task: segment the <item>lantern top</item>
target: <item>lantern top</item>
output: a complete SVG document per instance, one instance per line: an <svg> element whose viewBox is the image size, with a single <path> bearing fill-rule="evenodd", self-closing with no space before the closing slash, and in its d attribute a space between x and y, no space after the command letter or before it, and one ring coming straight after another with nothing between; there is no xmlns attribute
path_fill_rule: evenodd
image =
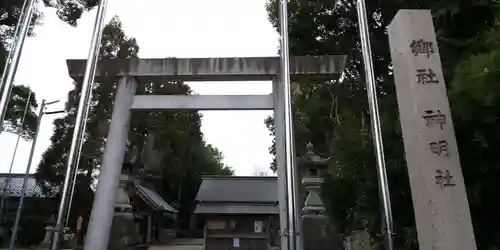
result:
<svg viewBox="0 0 500 250"><path fill-rule="evenodd" d="M298 164L304 167L309 168L314 168L323 169L327 167L329 163L331 157L327 158L324 158L314 153L314 147L312 143L308 143L306 146L307 151L304 156L298 159Z"/></svg>

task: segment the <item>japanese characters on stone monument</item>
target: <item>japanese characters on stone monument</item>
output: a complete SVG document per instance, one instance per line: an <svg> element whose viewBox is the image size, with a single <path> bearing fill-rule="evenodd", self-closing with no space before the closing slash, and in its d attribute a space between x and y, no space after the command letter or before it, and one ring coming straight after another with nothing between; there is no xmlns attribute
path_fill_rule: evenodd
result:
<svg viewBox="0 0 500 250"><path fill-rule="evenodd" d="M411 187L420 249L427 250L475 250L476 246L465 187L457 147L440 59L439 51L430 10L400 10L390 24L388 29L399 110Z"/></svg>

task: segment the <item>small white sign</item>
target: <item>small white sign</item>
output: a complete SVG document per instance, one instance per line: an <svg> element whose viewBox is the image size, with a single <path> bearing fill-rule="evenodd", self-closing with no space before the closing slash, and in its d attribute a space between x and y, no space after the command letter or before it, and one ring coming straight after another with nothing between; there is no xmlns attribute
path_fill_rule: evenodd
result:
<svg viewBox="0 0 500 250"><path fill-rule="evenodd" d="M233 238L233 247L238 248L240 247L240 239L238 238Z"/></svg>
<svg viewBox="0 0 500 250"><path fill-rule="evenodd" d="M262 233L263 229L263 222L261 221L255 221L254 224L254 232L257 233Z"/></svg>

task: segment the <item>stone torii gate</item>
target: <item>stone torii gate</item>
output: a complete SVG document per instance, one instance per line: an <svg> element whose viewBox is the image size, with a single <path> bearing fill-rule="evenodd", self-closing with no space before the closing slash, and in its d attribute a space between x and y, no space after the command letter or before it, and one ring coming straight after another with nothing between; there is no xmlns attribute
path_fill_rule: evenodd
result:
<svg viewBox="0 0 500 250"><path fill-rule="evenodd" d="M288 225L290 216L297 216L301 206L287 207L287 191L292 195L296 190L287 190L286 182L285 119L284 84L279 80L280 70L280 57L250 57L246 58L186 58L118 60L101 62L96 71L95 82L108 78L118 78L118 86L101 169L84 249L102 250L107 249L118 185L126 147L132 110L176 110L180 109L203 110L274 110L276 134L276 157L278 169L280 225L283 250L288 250L285 246L291 229ZM141 82L161 80L185 81L273 81L273 93L269 95L142 95L135 95L137 85ZM337 80L344 69L347 55L331 55L329 56L303 56L290 58L290 73L292 81L301 79L316 80ZM86 60L67 60L69 74L75 81L82 82L85 70ZM295 232L300 234L301 230L300 225Z"/></svg>

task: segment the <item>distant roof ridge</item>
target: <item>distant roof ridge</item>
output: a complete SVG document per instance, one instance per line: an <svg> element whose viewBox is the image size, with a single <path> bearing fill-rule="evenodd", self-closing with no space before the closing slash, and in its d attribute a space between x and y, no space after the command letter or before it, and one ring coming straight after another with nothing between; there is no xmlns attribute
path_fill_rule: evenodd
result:
<svg viewBox="0 0 500 250"><path fill-rule="evenodd" d="M27 174L23 173L0 173L0 177L23 177ZM33 174L28 174L28 178L32 178L36 177L36 174L32 173Z"/></svg>
<svg viewBox="0 0 500 250"><path fill-rule="evenodd" d="M22 192L24 181L25 174L17 173L13 173L9 175L8 173L0 173L0 190L4 190L5 197L20 197ZM37 180L35 174L29 174L27 179L26 186L26 197L50 198L55 196L57 194L58 188L52 188L50 192L46 193L42 186Z"/></svg>
<svg viewBox="0 0 500 250"><path fill-rule="evenodd" d="M215 175L203 175L202 178L203 180L214 179L275 179L278 177L276 176L233 176Z"/></svg>
<svg viewBox="0 0 500 250"><path fill-rule="evenodd" d="M248 203L257 202L278 202L277 192L278 194L277 177L273 176L202 176L202 182L198 191L196 198L197 201L209 202L213 201L220 202L250 202Z"/></svg>
<svg viewBox="0 0 500 250"><path fill-rule="evenodd" d="M213 205L221 204L232 205L246 205L250 204L263 205L274 205L278 203L278 201L236 201L220 200L222 201L216 200L211 200L207 201L203 200L198 200L198 204Z"/></svg>

